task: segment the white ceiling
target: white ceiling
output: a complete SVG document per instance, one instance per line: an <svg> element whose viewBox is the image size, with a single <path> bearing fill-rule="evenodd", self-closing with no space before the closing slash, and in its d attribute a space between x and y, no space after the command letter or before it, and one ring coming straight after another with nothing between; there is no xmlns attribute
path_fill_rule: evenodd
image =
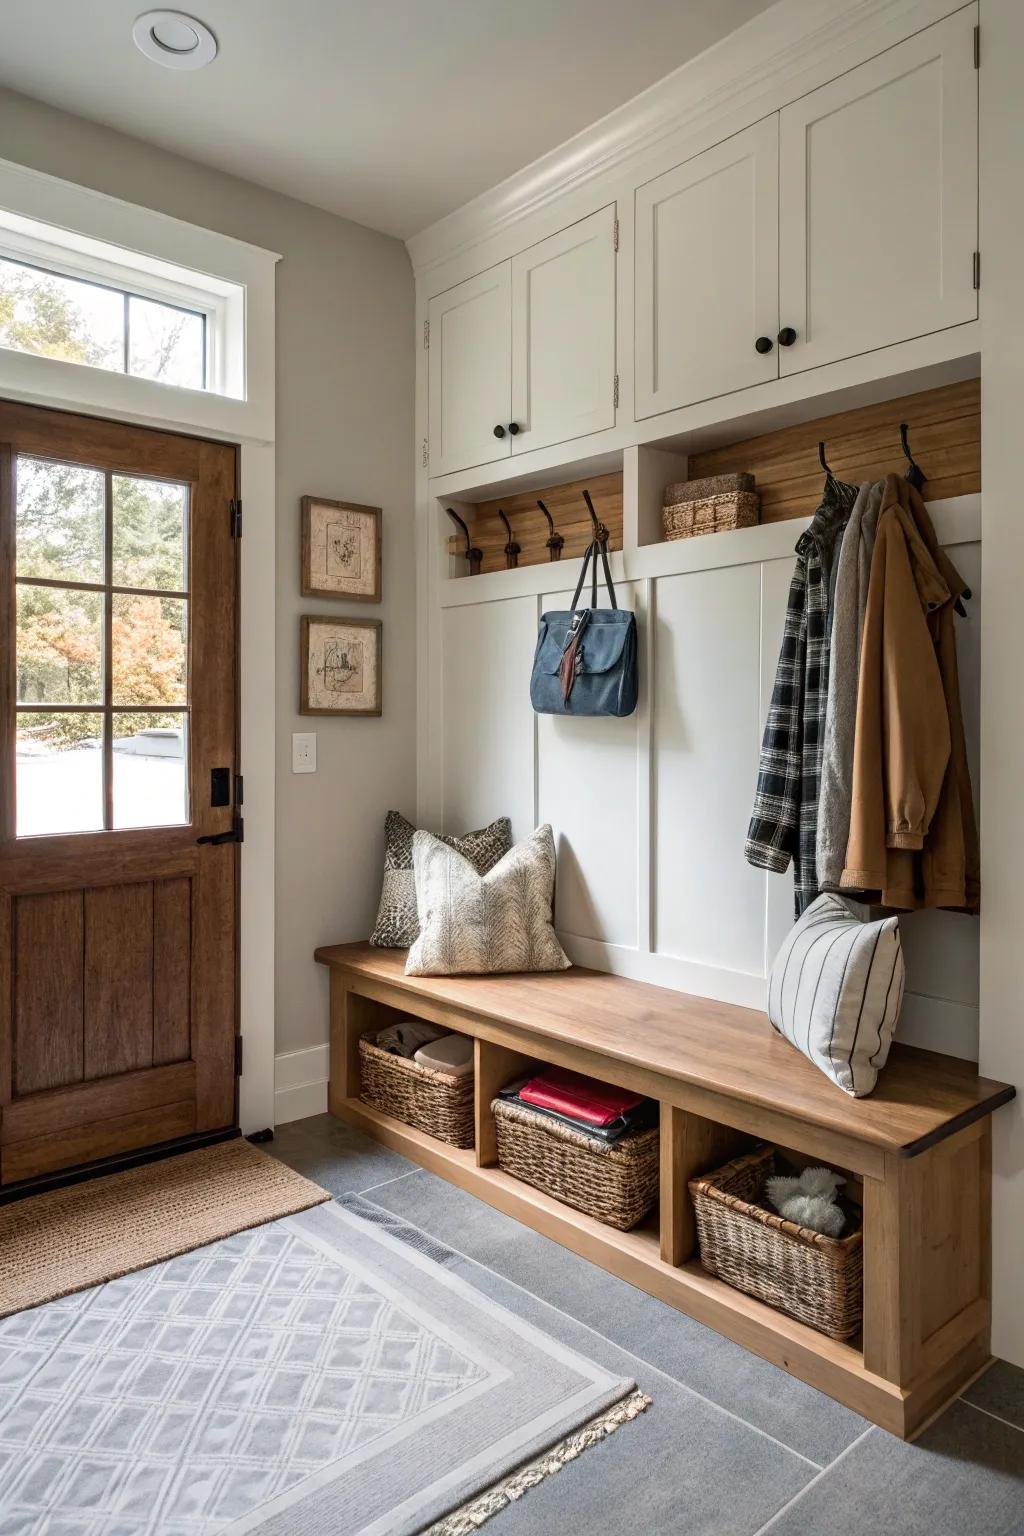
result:
<svg viewBox="0 0 1024 1536"><path fill-rule="evenodd" d="M194 73L171 71L148 62L133 46L130 27L147 0L5 0L0 10L0 83L186 156L405 238L548 151L764 10L772 0L266 0L180 0L217 33L221 53L213 65Z"/></svg>

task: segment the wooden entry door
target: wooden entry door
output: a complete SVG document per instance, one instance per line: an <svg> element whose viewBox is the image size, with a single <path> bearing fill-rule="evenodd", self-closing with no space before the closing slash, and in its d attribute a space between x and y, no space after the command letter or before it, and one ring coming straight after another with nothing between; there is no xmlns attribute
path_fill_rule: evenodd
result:
<svg viewBox="0 0 1024 1536"><path fill-rule="evenodd" d="M237 874L237 544L232 534L237 456L231 446L0 401L0 1187L231 1126L236 1122Z"/></svg>

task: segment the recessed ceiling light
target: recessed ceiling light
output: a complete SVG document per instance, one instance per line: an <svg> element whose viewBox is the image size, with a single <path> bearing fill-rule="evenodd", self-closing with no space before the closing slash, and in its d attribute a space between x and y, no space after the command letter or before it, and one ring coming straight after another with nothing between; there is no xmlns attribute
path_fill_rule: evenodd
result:
<svg viewBox="0 0 1024 1536"><path fill-rule="evenodd" d="M165 67L181 70L195 70L209 64L216 57L218 50L217 40L211 30L202 22L181 12L169 10L154 10L142 14L135 21L132 34L136 45L147 58Z"/></svg>

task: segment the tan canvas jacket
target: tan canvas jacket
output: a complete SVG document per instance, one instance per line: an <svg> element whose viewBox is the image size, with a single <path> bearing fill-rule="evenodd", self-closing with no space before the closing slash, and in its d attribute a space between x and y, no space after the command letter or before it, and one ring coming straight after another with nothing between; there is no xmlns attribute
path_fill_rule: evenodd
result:
<svg viewBox="0 0 1024 1536"><path fill-rule="evenodd" d="M892 474L886 480L871 567L858 688L850 830L842 888L877 892L883 905L909 909L937 906L976 909L978 900L977 842L959 695L953 604L967 590L955 567L940 548L920 494L907 482Z"/></svg>

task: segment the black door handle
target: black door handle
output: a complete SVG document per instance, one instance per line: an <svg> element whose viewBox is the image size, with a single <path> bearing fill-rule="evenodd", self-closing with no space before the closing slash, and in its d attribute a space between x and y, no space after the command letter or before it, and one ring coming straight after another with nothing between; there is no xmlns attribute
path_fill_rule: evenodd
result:
<svg viewBox="0 0 1024 1536"><path fill-rule="evenodd" d="M774 344L770 337L762 335L757 338L755 342L755 350L760 354L766 354L772 350Z"/></svg>
<svg viewBox="0 0 1024 1536"><path fill-rule="evenodd" d="M497 438L502 439L505 435L505 429L501 424L494 426L493 435Z"/></svg>
<svg viewBox="0 0 1024 1536"><path fill-rule="evenodd" d="M519 424L515 422L511 422L508 426L508 433L513 436L518 435L521 430Z"/></svg>
<svg viewBox="0 0 1024 1536"><path fill-rule="evenodd" d="M779 344L786 347L791 346L797 338L797 333L795 329L787 326L780 330L777 337Z"/></svg>
<svg viewBox="0 0 1024 1536"><path fill-rule="evenodd" d="M200 836L196 840L197 844L217 846L232 843L244 843L244 824L242 818L236 814L232 828L228 831L217 834Z"/></svg>

